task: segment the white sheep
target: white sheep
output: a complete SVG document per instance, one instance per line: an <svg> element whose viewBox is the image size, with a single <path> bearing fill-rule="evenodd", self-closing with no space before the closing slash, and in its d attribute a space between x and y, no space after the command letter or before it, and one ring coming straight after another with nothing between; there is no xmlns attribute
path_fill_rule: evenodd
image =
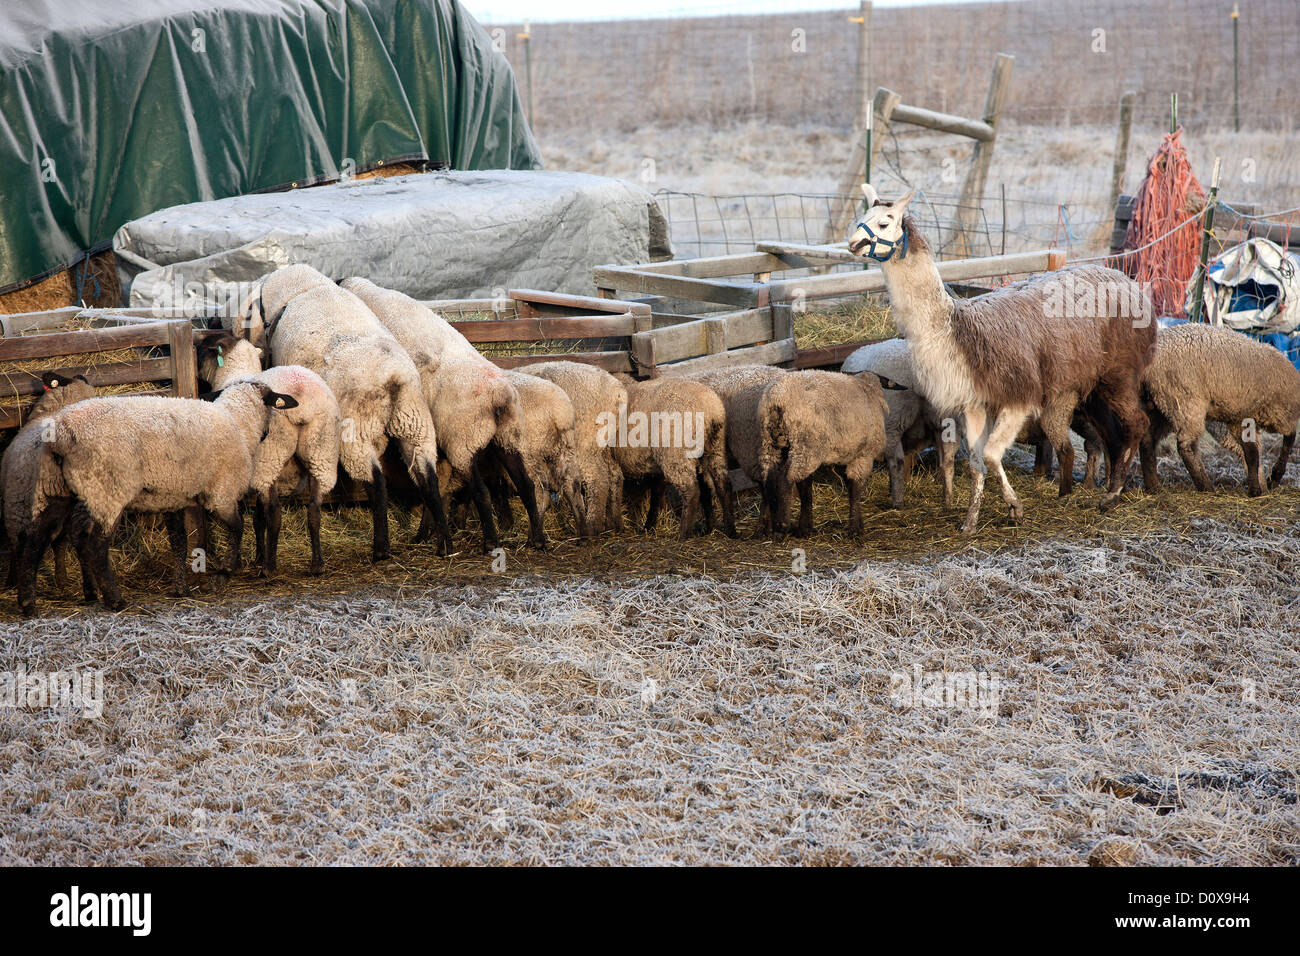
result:
<svg viewBox="0 0 1300 956"><path fill-rule="evenodd" d="M210 340L199 352L199 376L217 392L238 381L262 382L277 392L294 397L298 406L271 417L268 432L256 451L252 489L258 500L254 518L258 562L265 577L277 573L277 550L281 519L280 498L305 487L308 498L308 527L311 549L310 575L323 574L324 561L320 538L321 504L336 483L340 448L340 415L338 403L325 381L313 371L302 366L276 366L262 370L262 351L247 341L230 335Z"/></svg>
<svg viewBox="0 0 1300 956"><path fill-rule="evenodd" d="M784 533L788 525L791 487L800 489L801 509L797 532L802 536L813 531L811 476L823 465L842 467L849 489L849 532L859 538L863 532L860 501L876 459L885 455L885 417L889 411L878 378L873 374L848 375L836 372L812 370L785 373L766 389L760 402L761 438L760 462L771 498L778 503L774 526L777 534Z"/></svg>
<svg viewBox="0 0 1300 956"><path fill-rule="evenodd" d="M30 410L26 422L13 438L0 461L0 494L3 504L4 524L11 550L9 571L6 587L15 587L18 582L19 559L32 525L40 447L52 434L49 420L64 407L93 396L95 391L83 374L69 378L49 370L42 375L44 392ZM56 589L66 588L66 537L60 528L53 533ZM97 597L89 567L82 565L83 590L88 601L94 601Z"/></svg>
<svg viewBox="0 0 1300 956"><path fill-rule="evenodd" d="M1141 445L1141 464L1145 489L1152 492L1160 488L1156 472L1156 445L1171 432L1175 434L1179 454L1198 491L1209 492L1213 487L1202 463L1197 443L1209 424L1222 444L1239 455L1245 464L1250 496L1259 496L1266 490L1258 438L1263 431L1282 435L1282 448L1266 484L1271 488L1283 479L1300 417L1300 373L1278 350L1238 332L1215 326L1188 323L1158 329L1156 356L1142 378L1143 399L1152 424Z"/></svg>
<svg viewBox="0 0 1300 956"><path fill-rule="evenodd" d="M212 402L191 399L145 396L93 397L69 406L54 415L52 438L41 446L32 530L22 554L19 576L19 604L24 615L35 614L35 570L54 530L77 503L84 507L88 518L89 554L104 606L116 610L124 605L108 561L108 542L123 512L164 513L175 560L176 592L187 593L184 509L199 504L223 523L230 535L228 569L238 571L243 524L241 501L252 485L254 456L275 410L296 408L296 400L255 382L241 382L228 387Z"/></svg>
<svg viewBox="0 0 1300 956"><path fill-rule="evenodd" d="M407 469L422 496L426 514L415 540L426 540L437 530L439 555L449 553L452 547L437 478L437 437L417 368L401 345L362 301L308 265L291 265L262 278L235 323L235 333L258 347L268 347L274 365L301 365L319 374L338 401L341 422L340 465L351 478L367 484L373 521L372 561L391 557L388 526L388 487L380 461L391 440L396 441Z"/></svg>
<svg viewBox="0 0 1300 956"><path fill-rule="evenodd" d="M588 528L594 535L610 530L622 532L623 471L615 459L612 448L597 441L602 415L617 419L621 409L626 412L627 392L623 385L610 373L594 365L570 361L559 360L521 366L516 371L547 380L563 389L572 403L575 415L574 438L587 509Z"/></svg>
<svg viewBox="0 0 1300 956"><path fill-rule="evenodd" d="M490 446L495 445L528 513L530 524L529 544L543 550L547 546L533 481L523 460L523 412L516 390L504 372L476 350L457 330L426 306L404 294L379 287L365 278L353 277L342 282L343 289L357 296L405 349L419 371L443 456L461 483L471 488L482 526L485 553L499 546L489 497L481 474Z"/></svg>

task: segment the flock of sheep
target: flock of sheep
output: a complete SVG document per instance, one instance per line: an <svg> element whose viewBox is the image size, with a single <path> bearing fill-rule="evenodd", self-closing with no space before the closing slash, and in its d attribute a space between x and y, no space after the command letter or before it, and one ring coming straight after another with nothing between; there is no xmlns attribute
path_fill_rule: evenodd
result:
<svg viewBox="0 0 1300 956"><path fill-rule="evenodd" d="M951 299L903 199L889 204L868 191L869 208L849 247L881 264L902 338L864 347L835 372L737 366L639 381L579 362L551 361L506 371L489 361L446 321L419 302L358 277L337 283L308 266L287 266L263 278L230 329L200 352L199 377L211 386L210 400L96 395L84 379L45 375L46 391L0 463L5 525L13 555L10 574L24 616L36 613L36 569L52 543L60 583L69 544L77 550L86 598L116 610L124 604L109 561L109 541L125 512L163 514L174 554L176 594L189 593L185 509L198 505L229 532L228 570L240 569L244 505L252 499L258 563L265 575L275 574L281 496L306 490L312 573L322 572L321 504L340 472L365 486L373 515L373 559L389 557L388 484L380 459L394 445L424 505L416 541L435 540L440 555L454 550L449 505L471 503L479 515L485 552L498 546L496 513L506 515L512 488L528 510L531 546L547 547L542 518L553 498L562 504L582 538L622 529L624 484L650 492L646 528L655 526L668 485L680 500L680 536L695 534L698 520L736 536L731 466L756 483L762 504L757 536L788 532L792 493L800 493L799 532L812 531L812 476L823 467L839 470L848 488L850 532L862 535L861 499L876 460L887 462L892 505L901 507L908 460L927 446L939 449L945 504L951 505L956 447L963 434L969 450L973 494L963 530L974 531L985 474L996 474L1014 519L1022 508L1001 466L1002 453L1013 440L1037 441L1044 469L1056 449L1064 495L1073 484L1072 428L1085 437L1090 482L1104 453L1108 464L1108 508L1123 490L1139 445L1145 486L1155 488L1155 444L1171 430L1197 489L1210 489L1196 446L1207 425L1245 460L1251 495L1264 491L1258 433L1281 433L1284 446L1268 482L1282 479L1300 415L1300 374L1275 350L1229 330L1187 325L1159 329L1107 301L1062 317L1045 308L1046 275L968 301ZM1094 285L1130 282L1114 270L1083 268L1073 278ZM610 422L639 424L611 432Z"/></svg>

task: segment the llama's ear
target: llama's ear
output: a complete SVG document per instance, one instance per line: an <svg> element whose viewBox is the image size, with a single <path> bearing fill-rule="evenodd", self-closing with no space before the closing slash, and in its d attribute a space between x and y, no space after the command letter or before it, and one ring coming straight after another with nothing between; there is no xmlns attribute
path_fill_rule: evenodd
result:
<svg viewBox="0 0 1300 956"><path fill-rule="evenodd" d="M915 187L901 198L893 202L892 206L893 210L897 212L901 215L910 203L915 197L917 193L917 188Z"/></svg>
<svg viewBox="0 0 1300 956"><path fill-rule="evenodd" d="M862 183L861 189L865 199L867 208L870 208L875 205L879 198L874 187L867 183Z"/></svg>

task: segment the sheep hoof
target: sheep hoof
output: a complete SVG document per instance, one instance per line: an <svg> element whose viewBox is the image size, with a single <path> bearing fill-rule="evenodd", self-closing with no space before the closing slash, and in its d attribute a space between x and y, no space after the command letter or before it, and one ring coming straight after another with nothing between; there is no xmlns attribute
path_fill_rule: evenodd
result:
<svg viewBox="0 0 1300 956"><path fill-rule="evenodd" d="M325 568L323 563L314 563L308 567L307 574L314 577L320 576L324 573Z"/></svg>
<svg viewBox="0 0 1300 956"><path fill-rule="evenodd" d="M1249 487L1248 492L1249 497L1253 498L1262 496L1264 493L1264 489L1256 484Z"/></svg>
<svg viewBox="0 0 1300 956"><path fill-rule="evenodd" d="M976 519L967 519L959 528L961 534L968 537L973 535L976 531L978 526Z"/></svg>
<svg viewBox="0 0 1300 956"><path fill-rule="evenodd" d="M34 604L22 604L20 607L20 613L23 618L32 618L36 616L36 608Z"/></svg>
<svg viewBox="0 0 1300 956"><path fill-rule="evenodd" d="M1120 497L1118 493L1113 495L1109 495L1102 500L1099 505L1099 510L1104 513L1113 510L1119 503Z"/></svg>
<svg viewBox="0 0 1300 956"><path fill-rule="evenodd" d="M372 554L372 563L377 563L392 559L391 551L374 551Z"/></svg>

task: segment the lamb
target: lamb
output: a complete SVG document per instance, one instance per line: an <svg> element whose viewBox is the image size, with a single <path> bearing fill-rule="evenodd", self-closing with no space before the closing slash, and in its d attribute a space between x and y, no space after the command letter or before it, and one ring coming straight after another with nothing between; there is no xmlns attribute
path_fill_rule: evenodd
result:
<svg viewBox="0 0 1300 956"><path fill-rule="evenodd" d="M726 459L726 415L721 399L708 386L678 378L658 378L639 382L626 375L618 375L629 397L624 416L602 416L597 441L614 449L614 456L627 478L652 480L651 498L645 524L647 533L655 528L662 502L665 482L672 485L682 500L679 537L684 540L693 534L697 514L703 509L707 529L711 532L714 524L713 501L720 502L723 531L730 537L736 537L730 479Z"/></svg>
<svg viewBox="0 0 1300 956"><path fill-rule="evenodd" d="M927 243L907 210L916 190L892 203L881 202L870 185L863 185L869 210L852 235L850 250L881 265L895 321L908 340L920 388L941 413L963 416L970 455L973 494L961 532L971 535L976 529L986 473L993 468L1013 520L1023 517L1023 506L1002 469L1002 456L1027 419L1037 416L1060 457L1063 474L1072 474L1073 455L1068 426L1080 401L1085 414L1103 436L1113 465L1101 510L1115 507L1123 490L1124 479L1148 424L1140 399L1140 377L1155 354L1155 332L1149 299L1138 285L1116 270L1090 266L1039 276L972 299L954 300L945 289Z"/></svg>
<svg viewBox="0 0 1300 956"><path fill-rule="evenodd" d="M42 443L53 435L48 424L54 415L64 407L93 396L96 392L84 375L68 377L49 370L41 376L44 392L28 413L27 420L11 441L0 464L0 491L3 501L4 524L11 551L7 587L15 587L18 582L19 558L32 526L39 454ZM66 541L61 528L53 532L56 587L61 590L66 587ZM82 565L83 591L88 600L94 601L97 597L89 567Z"/></svg>
<svg viewBox="0 0 1300 956"><path fill-rule="evenodd" d="M1179 454L1198 492L1213 490L1201 459L1198 442L1208 423L1222 426L1220 442L1244 459L1250 496L1260 496L1266 489L1257 435L1265 431L1282 435L1282 448L1266 483L1271 488L1283 480L1300 418L1300 372L1277 350L1233 330L1201 324L1182 324L1159 329L1157 355L1143 378L1143 394L1152 425L1142 442L1141 463L1144 485L1150 493L1160 488L1156 472L1156 445L1172 431L1176 437Z"/></svg>
<svg viewBox="0 0 1300 956"><path fill-rule="evenodd" d="M237 381L257 381L296 399L297 407L271 417L268 432L256 451L252 489L258 500L254 518L258 561L263 577L276 574L278 541L281 522L280 496L294 493L304 484L308 495L308 528L311 546L310 574L319 575L325 570L320 538L321 503L336 483L340 448L340 414L337 400L321 376L302 366L278 366L262 371L261 351L247 341L228 335L209 341L199 353L199 376L217 392Z"/></svg>
<svg viewBox="0 0 1300 956"><path fill-rule="evenodd" d="M627 390L614 376L597 366L571 361L551 361L521 366L516 371L550 381L565 391L573 405L575 416L574 435L578 467L585 495L589 533L597 534L610 530L621 533L623 524L623 472L615 458L612 446L596 441L602 414L615 420L626 414Z"/></svg>
<svg viewBox="0 0 1300 956"><path fill-rule="evenodd" d="M759 522L755 532L755 538L772 532L777 502L772 500L759 463L761 424L759 417L759 406L766 387L786 373L781 368L764 365L743 365L684 373L681 378L702 383L714 390L722 400L726 415L726 429L727 449L731 460L759 489L761 501Z"/></svg>
<svg viewBox="0 0 1300 956"><path fill-rule="evenodd" d="M23 550L19 574L19 605L25 617L35 613L35 570L54 530L76 503L84 506L89 523L83 560L90 560L104 606L115 611L124 605L108 560L109 539L124 511L164 513L175 560L176 592L186 594L186 540L183 509L199 503L225 525L230 535L229 571L239 570L243 520L240 504L252 485L254 457L274 410L295 409L297 401L259 382L239 382L222 391L213 402L184 398L124 396L90 398L64 408L52 418L53 436L41 448L32 530Z"/></svg>
<svg viewBox="0 0 1300 956"><path fill-rule="evenodd" d="M419 372L443 455L460 482L471 488L483 531L483 550L487 552L499 546L488 492L481 473L486 464L484 456L499 456L525 505L530 521L530 545L543 550L547 547L534 484L523 459L524 412L513 384L502 370L476 350L456 329L427 307L400 292L380 288L365 278L345 279L343 289L357 296L406 350Z"/></svg>
<svg viewBox="0 0 1300 956"><path fill-rule="evenodd" d="M233 331L257 347L269 347L272 364L304 366L321 376L337 400L341 423L339 461L346 474L368 486L373 524L372 561L391 558L388 521L388 487L380 461L391 440L396 441L409 474L419 490L426 510L415 541L428 540L436 529L440 556L453 550L437 478L437 437L417 368L401 345L360 299L308 265L292 265L263 276L245 304Z"/></svg>
<svg viewBox="0 0 1300 956"><path fill-rule="evenodd" d="M786 373L767 388L760 401L759 416L762 423L760 461L771 499L778 503L773 528L780 535L788 528L791 487L798 487L802 504L797 532L802 536L813 531L812 474L823 465L842 466L849 487L849 533L861 539L863 531L860 500L876 459L886 454L885 418L889 411L878 377L870 373L848 375L837 372L811 370Z"/></svg>
<svg viewBox="0 0 1300 956"><path fill-rule="evenodd" d="M919 389L909 346L905 338L895 338L858 348L842 363L841 372L853 375L869 372L879 377L888 410L885 421L886 443L885 457L889 473L892 507L901 508L904 503L904 483L908 470L908 462L921 450L932 445L939 451L944 507L951 507L953 502L953 479L955 459L958 444L952 418L945 419Z"/></svg>

